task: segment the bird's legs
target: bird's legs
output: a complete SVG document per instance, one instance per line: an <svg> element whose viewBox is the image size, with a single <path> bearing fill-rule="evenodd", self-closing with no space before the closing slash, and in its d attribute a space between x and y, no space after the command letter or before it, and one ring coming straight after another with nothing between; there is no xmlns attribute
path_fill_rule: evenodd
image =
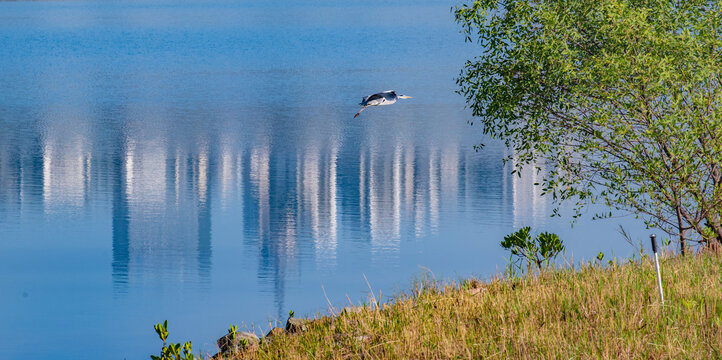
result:
<svg viewBox="0 0 722 360"><path fill-rule="evenodd" d="M354 118L358 117L361 112L370 105L366 105L364 106L360 109L358 113L355 114Z"/></svg>

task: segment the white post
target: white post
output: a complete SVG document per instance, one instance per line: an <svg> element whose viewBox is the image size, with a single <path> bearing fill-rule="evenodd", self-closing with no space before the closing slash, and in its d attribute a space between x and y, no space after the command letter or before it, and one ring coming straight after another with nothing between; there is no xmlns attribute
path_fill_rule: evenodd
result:
<svg viewBox="0 0 722 360"><path fill-rule="evenodd" d="M661 300L662 306L664 306L664 297L662 284L661 279L661 274L660 269L657 252L656 236L652 233L650 236L654 255L656 271L658 287Z"/></svg>

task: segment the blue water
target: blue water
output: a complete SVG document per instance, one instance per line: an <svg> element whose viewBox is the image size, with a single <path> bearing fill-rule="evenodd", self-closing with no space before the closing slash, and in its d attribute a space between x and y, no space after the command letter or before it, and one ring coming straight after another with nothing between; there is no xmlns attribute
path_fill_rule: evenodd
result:
<svg viewBox="0 0 722 360"><path fill-rule="evenodd" d="M329 300L336 307L367 300L370 288L384 299L407 288L413 278L428 273L445 280L472 275L486 277L501 271L507 262L498 241L521 225L558 233L567 244L567 261L595 257L598 251L625 257L634 251L615 230L621 223L638 240L647 236L640 222L626 217L592 222L587 215L572 228L569 218L550 218L552 203L533 187L538 175L511 176L501 159L507 153L499 144L483 138L456 90L454 78L478 49L464 42L450 11L451 1L403 1L383 3L323 1L164 2L140 0L123 2L0 2L0 359L136 359L157 353L160 347L151 325L168 318L171 341L192 340L197 352L215 354L215 341L232 322L264 334L275 321L284 321L290 309L303 316L327 312ZM370 108L353 120L362 96L389 88L414 97L383 108ZM486 141L486 150L475 153L473 145Z"/></svg>

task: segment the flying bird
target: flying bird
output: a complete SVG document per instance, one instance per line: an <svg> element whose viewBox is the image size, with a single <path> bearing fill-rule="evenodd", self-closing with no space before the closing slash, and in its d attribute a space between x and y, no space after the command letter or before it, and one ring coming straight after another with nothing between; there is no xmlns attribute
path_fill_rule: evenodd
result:
<svg viewBox="0 0 722 360"><path fill-rule="evenodd" d="M365 109L370 106L374 106L389 105L393 104L399 99L407 99L412 98L411 96L401 95L397 95L394 90L389 90L364 97L359 105L363 106L359 112L355 114L354 118L358 117L361 112Z"/></svg>

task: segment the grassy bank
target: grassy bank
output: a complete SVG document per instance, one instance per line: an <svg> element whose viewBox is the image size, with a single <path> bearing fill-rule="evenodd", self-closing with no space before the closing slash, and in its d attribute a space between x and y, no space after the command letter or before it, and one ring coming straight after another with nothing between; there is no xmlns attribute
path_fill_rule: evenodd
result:
<svg viewBox="0 0 722 360"><path fill-rule="evenodd" d="M710 253L696 256L663 258L661 262L666 304L662 309L657 292L654 265L648 260L603 267L591 264L572 269L549 271L541 275L515 279L499 279L483 283L474 279L440 287L420 287L377 309L373 306L331 317L322 317L310 323L306 331L296 334L283 333L230 359L383 358L412 359L486 358L558 359L581 358L623 359L628 358L696 358L701 359L722 358L722 257Z"/></svg>

